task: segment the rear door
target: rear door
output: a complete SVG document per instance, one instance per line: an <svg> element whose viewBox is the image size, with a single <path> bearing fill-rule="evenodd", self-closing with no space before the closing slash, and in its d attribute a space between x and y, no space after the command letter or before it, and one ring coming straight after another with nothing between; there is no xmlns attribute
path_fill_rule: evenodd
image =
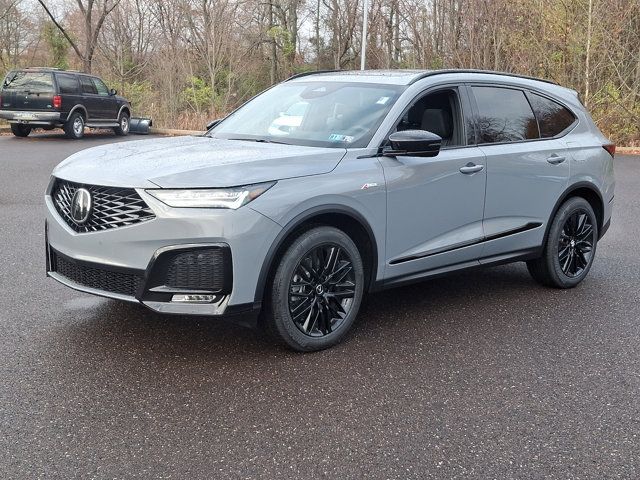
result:
<svg viewBox="0 0 640 480"><path fill-rule="evenodd" d="M4 82L1 94L2 98L1 105L1 109L5 110L30 111L53 111L53 97L55 94L55 88L53 80L53 76L51 72L30 71L15 71L8 74Z"/></svg>
<svg viewBox="0 0 640 480"><path fill-rule="evenodd" d="M101 98L98 94L96 87L91 77L80 74L79 78L81 86L83 103L88 113L88 121L95 120L104 120L105 116L103 105Z"/></svg>
<svg viewBox="0 0 640 480"><path fill-rule="evenodd" d="M566 145L557 138L541 138L539 124L524 89L499 85L472 85L471 90L476 109L476 119L479 132L479 147L487 156L487 185L483 225L485 240L482 257L492 257L526 251L538 247L542 244L545 228L556 202L566 188L569 176L569 162Z"/></svg>
<svg viewBox="0 0 640 480"><path fill-rule="evenodd" d="M55 75L59 93L62 98L62 111L67 114L72 110L74 106L82 102L82 95L79 82L76 75L67 73L56 73Z"/></svg>

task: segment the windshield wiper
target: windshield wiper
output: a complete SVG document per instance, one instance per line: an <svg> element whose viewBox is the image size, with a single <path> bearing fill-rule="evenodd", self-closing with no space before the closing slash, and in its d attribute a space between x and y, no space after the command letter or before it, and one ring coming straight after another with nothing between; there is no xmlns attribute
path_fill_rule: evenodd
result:
<svg viewBox="0 0 640 480"><path fill-rule="evenodd" d="M249 141L261 143L268 143L277 144L290 145L289 143L278 141L262 138L251 138L235 137L233 138L228 138L228 140L247 141Z"/></svg>

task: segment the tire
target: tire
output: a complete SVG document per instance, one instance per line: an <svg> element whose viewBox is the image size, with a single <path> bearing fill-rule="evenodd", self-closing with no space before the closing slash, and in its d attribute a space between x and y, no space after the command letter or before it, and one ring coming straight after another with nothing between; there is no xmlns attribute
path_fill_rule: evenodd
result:
<svg viewBox="0 0 640 480"><path fill-rule="evenodd" d="M119 136L125 136L129 134L130 126L130 118L128 113L124 112L120 115L119 121L118 119L119 126L114 128L115 134Z"/></svg>
<svg viewBox="0 0 640 480"><path fill-rule="evenodd" d="M301 233L289 246L282 256L266 298L264 322L267 331L277 341L297 351L306 352L321 350L339 343L350 329L358 313L363 295L365 278L363 264L358 248L347 234L333 227L321 226Z"/></svg>
<svg viewBox="0 0 640 480"><path fill-rule="evenodd" d="M64 125L64 131L67 138L76 139L81 139L84 135L84 128L85 122L84 118L81 113L77 112L73 112Z"/></svg>
<svg viewBox="0 0 640 480"><path fill-rule="evenodd" d="M11 130L14 136L19 137L26 137L30 134L32 130L31 126L27 125L12 123L11 126Z"/></svg>
<svg viewBox="0 0 640 480"><path fill-rule="evenodd" d="M527 262L527 267L532 277L539 283L546 286L563 289L572 288L582 282L589 272L595 258L598 236L598 226L596 217L592 207L586 200L580 197L573 197L568 200L560 207L552 221L544 248L542 257Z"/></svg>

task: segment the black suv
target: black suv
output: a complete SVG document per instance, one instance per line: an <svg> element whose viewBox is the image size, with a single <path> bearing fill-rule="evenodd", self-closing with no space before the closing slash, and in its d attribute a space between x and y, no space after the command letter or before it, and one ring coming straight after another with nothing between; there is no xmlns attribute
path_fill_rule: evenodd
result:
<svg viewBox="0 0 640 480"><path fill-rule="evenodd" d="M30 68L21 70L10 71L4 80L0 94L0 118L10 121L12 133L19 137L27 137L33 128L41 128L48 130L55 128L63 128L67 137L77 139L83 136L85 127L96 128L112 128L117 135L128 135L131 113L131 104L125 98L118 96L115 89L110 90L100 78L82 73L46 68Z"/></svg>

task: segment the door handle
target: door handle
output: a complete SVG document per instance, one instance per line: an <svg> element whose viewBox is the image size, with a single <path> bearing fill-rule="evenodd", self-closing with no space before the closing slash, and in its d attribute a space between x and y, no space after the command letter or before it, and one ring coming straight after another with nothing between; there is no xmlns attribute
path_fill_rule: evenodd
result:
<svg viewBox="0 0 640 480"><path fill-rule="evenodd" d="M547 162L553 165L556 165L562 163L566 160L566 157L562 156L559 156L555 154L553 154L553 155L548 158L547 157Z"/></svg>
<svg viewBox="0 0 640 480"><path fill-rule="evenodd" d="M468 164L464 166L459 169L461 173L466 174L471 174L479 172L485 167L482 165L477 165L471 162L468 163Z"/></svg>

